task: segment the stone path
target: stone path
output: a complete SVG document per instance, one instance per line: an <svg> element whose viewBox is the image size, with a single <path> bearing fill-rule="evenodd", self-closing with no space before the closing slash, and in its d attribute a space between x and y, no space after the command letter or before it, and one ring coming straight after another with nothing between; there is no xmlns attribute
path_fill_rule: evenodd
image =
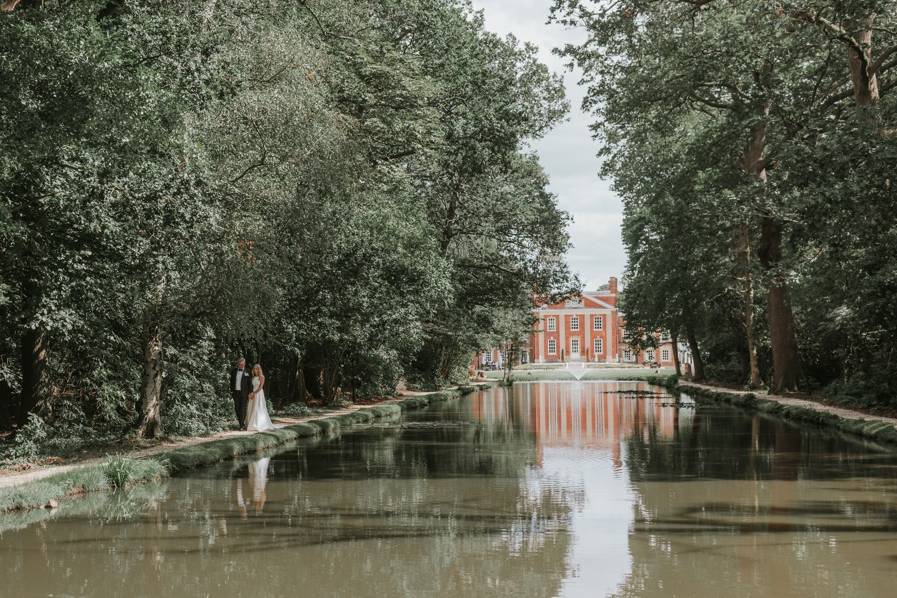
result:
<svg viewBox="0 0 897 598"><path fill-rule="evenodd" d="M701 388L709 391L739 395L753 394L757 397L780 403L784 405L795 406L837 416L849 420L863 420L869 422L878 422L887 423L897 428L897 418L878 416L848 409L830 406L815 401L768 394L762 391L744 391L715 386L699 384L680 380L679 387L685 390L689 387Z"/></svg>

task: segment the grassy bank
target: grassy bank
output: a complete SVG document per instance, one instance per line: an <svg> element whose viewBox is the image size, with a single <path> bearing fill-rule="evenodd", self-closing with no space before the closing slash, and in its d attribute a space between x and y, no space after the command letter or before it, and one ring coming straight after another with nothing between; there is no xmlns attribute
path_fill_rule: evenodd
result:
<svg viewBox="0 0 897 598"><path fill-rule="evenodd" d="M134 459L123 457L116 457L98 465L80 467L45 479L0 490L0 512L53 507L63 499L95 492L108 491L128 488L138 484L160 481L169 475L165 464L155 459Z"/></svg>
<svg viewBox="0 0 897 598"><path fill-rule="evenodd" d="M361 408L354 412L326 417L266 432L212 441L175 449L141 459L114 457L100 464L80 466L47 478L0 490L0 513L55 507L58 502L68 498L99 492L105 492L132 487L139 484L157 482L173 474L218 463L225 460L274 448L298 440L334 434L351 427L381 421L393 421L398 419L404 411L423 408L435 402L453 399L475 391L476 386L464 386L456 390L444 391L402 399L391 403Z"/></svg>

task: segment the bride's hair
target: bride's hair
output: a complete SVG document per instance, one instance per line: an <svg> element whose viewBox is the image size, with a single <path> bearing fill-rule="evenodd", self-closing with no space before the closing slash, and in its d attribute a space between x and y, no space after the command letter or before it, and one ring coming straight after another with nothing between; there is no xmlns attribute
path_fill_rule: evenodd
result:
<svg viewBox="0 0 897 598"><path fill-rule="evenodd" d="M263 371L261 365L257 363L258 364L255 364L253 368L253 372L254 374L257 369L259 374L260 375L264 376Z"/></svg>

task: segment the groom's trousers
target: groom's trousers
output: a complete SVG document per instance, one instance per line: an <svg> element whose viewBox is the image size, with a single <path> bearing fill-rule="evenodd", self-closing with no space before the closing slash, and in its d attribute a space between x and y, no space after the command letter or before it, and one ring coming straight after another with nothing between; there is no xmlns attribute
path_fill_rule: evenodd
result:
<svg viewBox="0 0 897 598"><path fill-rule="evenodd" d="M246 422L245 422L247 403L247 397L242 391L232 390L232 395L237 419L241 429L245 428Z"/></svg>

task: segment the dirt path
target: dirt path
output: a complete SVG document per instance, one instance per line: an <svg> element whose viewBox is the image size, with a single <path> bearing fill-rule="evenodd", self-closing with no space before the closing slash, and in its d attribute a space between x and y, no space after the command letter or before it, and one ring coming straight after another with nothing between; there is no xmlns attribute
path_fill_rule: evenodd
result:
<svg viewBox="0 0 897 598"><path fill-rule="evenodd" d="M698 388L710 391L735 395L743 395L752 394L759 398L776 402L785 405L799 407L833 415L849 420L862 420L868 422L878 422L890 424L897 429L897 418L878 416L848 409L830 406L815 401L768 394L758 391L743 391L714 386L693 383L679 380L679 388L686 390L690 387Z"/></svg>

